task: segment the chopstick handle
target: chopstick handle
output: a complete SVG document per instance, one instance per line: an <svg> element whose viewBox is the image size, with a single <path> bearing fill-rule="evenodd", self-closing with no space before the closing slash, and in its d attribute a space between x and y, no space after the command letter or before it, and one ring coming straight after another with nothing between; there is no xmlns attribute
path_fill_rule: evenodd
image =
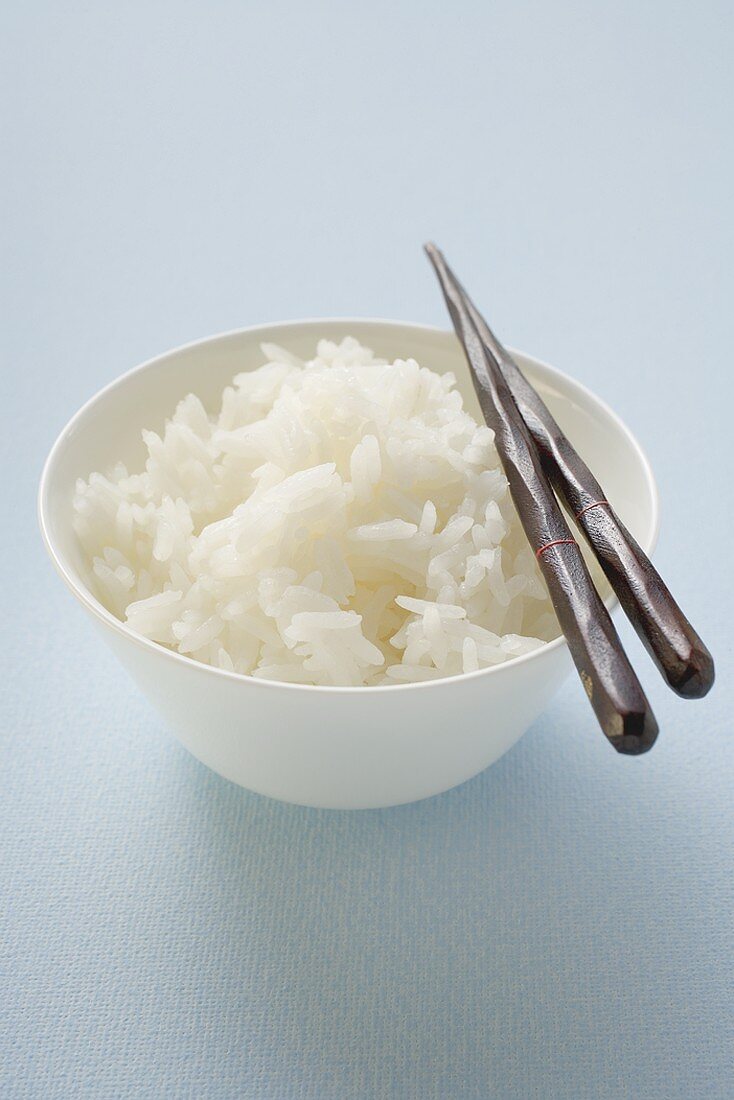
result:
<svg viewBox="0 0 734 1100"><path fill-rule="evenodd" d="M595 588L579 548L571 533L542 467L542 463L500 369L487 354L462 298L462 291L439 250L430 245L425 248L438 277L456 331L468 359L477 395L487 424L494 430L496 443L515 506L531 546L535 550L554 607L584 687L604 733L618 752L637 755L650 749L657 735L657 725L640 683L625 654L611 619Z"/></svg>
<svg viewBox="0 0 734 1100"><path fill-rule="evenodd" d="M654 566L606 501L603 489L560 428L545 404L466 295L467 310L488 354L495 359L508 384L516 404L541 455L545 470L584 533L621 605L669 686L683 698L701 698L710 690L715 678L714 662L709 651L676 602Z"/></svg>

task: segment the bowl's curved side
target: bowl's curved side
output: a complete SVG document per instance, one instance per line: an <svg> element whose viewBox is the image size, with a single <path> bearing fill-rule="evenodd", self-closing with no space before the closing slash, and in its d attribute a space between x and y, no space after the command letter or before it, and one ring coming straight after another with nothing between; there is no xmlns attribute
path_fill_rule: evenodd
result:
<svg viewBox="0 0 734 1100"><path fill-rule="evenodd" d="M177 737L195 757L226 778L253 791L296 804L329 809L377 808L414 801L445 791L478 774L510 748L545 709L571 667L567 647L557 647L545 661L528 666L509 661L502 677L443 680L439 691L392 693L366 690L357 702L349 692L334 693L327 699L317 692L257 692L245 677L211 680L204 665L185 666L164 660L161 648L153 656L133 644L129 637L103 629L108 645Z"/></svg>

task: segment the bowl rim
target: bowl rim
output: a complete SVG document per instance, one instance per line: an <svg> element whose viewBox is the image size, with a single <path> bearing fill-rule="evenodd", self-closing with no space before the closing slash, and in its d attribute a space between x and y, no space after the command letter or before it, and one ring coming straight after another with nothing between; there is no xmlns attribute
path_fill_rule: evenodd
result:
<svg viewBox="0 0 734 1100"><path fill-rule="evenodd" d="M37 497L37 515L43 542L54 566L68 588L86 609L105 625L140 647L189 668L264 690L288 690L350 695L437 689L489 676L498 676L529 662L537 661L568 645L563 634L532 651L485 669L423 681L365 686L314 685L262 679L208 665L137 634L108 610L72 572L52 539L47 512L48 488L54 466L69 436L99 400L121 387L133 376L142 373L167 358L227 338L301 326L313 328L335 324L410 329L429 335L452 336L452 331L435 325L391 319L350 316L297 319L254 324L202 337L162 352L119 375L93 394L72 416L58 434L43 465ZM631 430L611 407L587 386L550 364L518 349L510 348L511 353L532 362L544 374L561 380L566 387L587 399L607 416L635 452L645 477L651 501L651 535L645 552L651 555L657 543L660 526L660 503L658 486L647 454ZM619 603L613 592L603 601L610 611Z"/></svg>

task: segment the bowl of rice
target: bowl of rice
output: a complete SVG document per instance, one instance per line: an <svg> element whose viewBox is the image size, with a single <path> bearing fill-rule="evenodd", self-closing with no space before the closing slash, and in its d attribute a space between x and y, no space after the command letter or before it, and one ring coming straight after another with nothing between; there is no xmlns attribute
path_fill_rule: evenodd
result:
<svg viewBox="0 0 734 1100"><path fill-rule="evenodd" d="M73 417L53 446L42 475L38 504L42 535L54 564L121 662L182 743L203 763L243 787L293 803L330 808L380 807L417 800L454 787L497 760L540 715L572 666L542 579L511 501L491 433L481 418L463 353L453 334L421 324L355 319L287 322L249 328L198 341L145 362L102 390ZM615 414L583 386L535 359L516 353L517 360L605 487L615 508L646 552L653 550L658 528L658 498L652 471L638 443Z"/></svg>

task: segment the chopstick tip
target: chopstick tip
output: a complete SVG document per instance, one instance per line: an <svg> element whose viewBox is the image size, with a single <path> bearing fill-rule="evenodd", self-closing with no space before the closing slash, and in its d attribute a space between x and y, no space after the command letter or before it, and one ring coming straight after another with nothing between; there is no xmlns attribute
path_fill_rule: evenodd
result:
<svg viewBox="0 0 734 1100"><path fill-rule="evenodd" d="M659 728L656 720L651 710L648 708L640 714L629 714L622 720L620 733L615 736L610 736L610 741L619 754L635 756L642 755L651 749L657 739Z"/></svg>

